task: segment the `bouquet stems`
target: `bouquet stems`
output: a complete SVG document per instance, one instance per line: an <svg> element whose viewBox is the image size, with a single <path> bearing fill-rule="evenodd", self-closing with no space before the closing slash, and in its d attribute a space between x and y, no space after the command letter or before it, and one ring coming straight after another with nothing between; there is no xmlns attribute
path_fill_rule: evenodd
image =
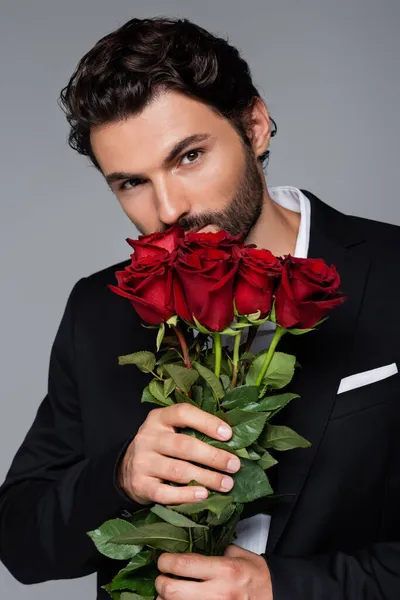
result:
<svg viewBox="0 0 400 600"><path fill-rule="evenodd" d="M277 325L273 339L266 355L266 357L261 370L257 379L256 385L260 386L270 364L277 346L280 340L287 330Z"/></svg>
<svg viewBox="0 0 400 600"><path fill-rule="evenodd" d="M215 374L219 379L221 371L222 351L222 337L220 333L216 333L212 335L213 339L213 344L215 355L215 371L214 369Z"/></svg>
<svg viewBox="0 0 400 600"><path fill-rule="evenodd" d="M184 363L187 368L191 368L192 365L189 357L189 353L187 343L185 338L182 332L179 327L175 326L174 325L174 329L180 343L183 355Z"/></svg>
<svg viewBox="0 0 400 600"><path fill-rule="evenodd" d="M232 376L231 385L232 389L236 387L239 364L239 355L241 336L241 331L239 331L235 337L234 343L233 354L233 372Z"/></svg>

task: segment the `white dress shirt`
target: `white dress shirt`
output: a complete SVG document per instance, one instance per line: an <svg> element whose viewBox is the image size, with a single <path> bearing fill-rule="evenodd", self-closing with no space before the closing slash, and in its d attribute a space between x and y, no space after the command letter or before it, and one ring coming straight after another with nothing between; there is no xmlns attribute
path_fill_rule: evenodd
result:
<svg viewBox="0 0 400 600"><path fill-rule="evenodd" d="M306 258L308 254L310 231L310 218L311 208L309 199L298 189L290 186L281 186L277 187L272 187L268 190L271 197L275 202L290 210L300 213L301 217L294 255L295 257ZM270 515L261 513L239 521L236 529L237 537L234 543L248 550L258 554L265 553L271 519ZM275 325L269 321L259 327L251 349L256 353L268 348L271 342L275 329Z"/></svg>

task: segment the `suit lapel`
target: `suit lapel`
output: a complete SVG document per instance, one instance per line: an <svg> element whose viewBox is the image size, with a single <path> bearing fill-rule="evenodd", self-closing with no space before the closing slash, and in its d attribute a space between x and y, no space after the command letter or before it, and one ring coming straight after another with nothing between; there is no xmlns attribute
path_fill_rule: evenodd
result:
<svg viewBox="0 0 400 600"><path fill-rule="evenodd" d="M275 453L279 464L270 471L275 493L284 495L274 506L266 552L273 553L292 516L302 489L305 484L325 431L351 346L364 291L370 260L362 234L356 228L357 222L326 205L308 192L303 191L311 201L311 219L309 257L321 257L329 264L335 264L341 277L341 289L348 296L344 304L332 311L328 319L318 330L302 336L292 336L288 333L281 341L278 350L295 354L300 365L289 387L302 397L294 400L277 415L273 423L287 425L313 443L311 448Z"/></svg>

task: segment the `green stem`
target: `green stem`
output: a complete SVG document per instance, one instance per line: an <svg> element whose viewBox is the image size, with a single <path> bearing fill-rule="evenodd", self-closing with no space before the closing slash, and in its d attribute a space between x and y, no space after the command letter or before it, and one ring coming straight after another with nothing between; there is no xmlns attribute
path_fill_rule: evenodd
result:
<svg viewBox="0 0 400 600"><path fill-rule="evenodd" d="M213 346L215 354L215 374L219 379L221 371L222 351L222 335L219 333L215 333L212 335L213 339Z"/></svg>
<svg viewBox="0 0 400 600"><path fill-rule="evenodd" d="M273 339L269 348L266 356L261 370L256 382L256 386L260 386L266 373L269 366L273 357L275 350L281 338L286 332L288 330L277 325Z"/></svg>
<svg viewBox="0 0 400 600"><path fill-rule="evenodd" d="M236 387L239 364L239 352L242 332L240 330L235 336L233 352L233 370L231 384L232 389Z"/></svg>

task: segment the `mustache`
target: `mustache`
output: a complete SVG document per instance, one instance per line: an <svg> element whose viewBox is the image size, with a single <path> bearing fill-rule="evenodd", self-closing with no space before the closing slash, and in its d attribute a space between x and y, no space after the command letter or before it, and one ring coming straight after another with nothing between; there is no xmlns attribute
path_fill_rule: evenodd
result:
<svg viewBox="0 0 400 600"><path fill-rule="evenodd" d="M220 220L220 216L212 212L204 214L197 216L183 217L177 222L183 230L186 231L193 229L200 229L208 225L219 225Z"/></svg>

